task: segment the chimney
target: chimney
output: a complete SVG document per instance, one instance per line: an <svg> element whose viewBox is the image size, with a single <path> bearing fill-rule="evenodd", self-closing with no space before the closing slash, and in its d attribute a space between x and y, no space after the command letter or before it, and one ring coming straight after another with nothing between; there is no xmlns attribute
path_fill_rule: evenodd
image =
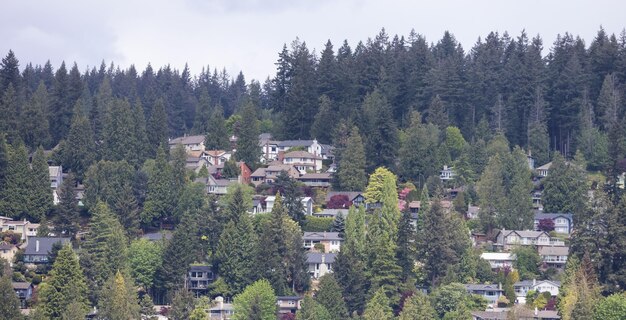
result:
<svg viewBox="0 0 626 320"><path fill-rule="evenodd" d="M502 290L502 283L498 283L498 290Z"/></svg>
<svg viewBox="0 0 626 320"><path fill-rule="evenodd" d="M39 252L39 240L36 240L36 252Z"/></svg>
<svg viewBox="0 0 626 320"><path fill-rule="evenodd" d="M322 254L321 257L321 264L324 264L325 262L325 254Z"/></svg>
<svg viewBox="0 0 626 320"><path fill-rule="evenodd" d="M536 279L533 279L533 286L537 285L536 284Z"/></svg>

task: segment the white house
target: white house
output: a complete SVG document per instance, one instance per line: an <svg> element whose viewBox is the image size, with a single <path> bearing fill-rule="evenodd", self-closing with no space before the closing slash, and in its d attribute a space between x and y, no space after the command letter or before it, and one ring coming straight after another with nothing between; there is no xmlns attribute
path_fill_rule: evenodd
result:
<svg viewBox="0 0 626 320"><path fill-rule="evenodd" d="M498 300L500 296L504 295L504 292L502 288L501 284L465 284L464 286L469 293L481 296L485 298L490 305L496 305Z"/></svg>
<svg viewBox="0 0 626 320"><path fill-rule="evenodd" d="M63 181L62 166L49 166L49 175L50 183L53 195L53 204L56 205L60 202L60 197L59 199L60 192L60 188Z"/></svg>
<svg viewBox="0 0 626 320"><path fill-rule="evenodd" d="M26 220L10 221L4 219L0 219L0 231L5 232L10 231L21 234L21 239L23 240L29 237L34 237L37 235L37 231L40 225L38 224L32 223Z"/></svg>
<svg viewBox="0 0 626 320"><path fill-rule="evenodd" d="M528 280L516 282L514 285L514 288L517 299L517 303L522 304L526 304L526 296L528 292L532 290L538 292L549 292L553 296L558 296L560 287L560 281L542 280L538 280L534 279L532 280Z"/></svg>
<svg viewBox="0 0 626 320"><path fill-rule="evenodd" d="M543 263L548 267L551 267L559 269L563 269L567 261L569 253L569 247L565 246L543 246L538 249L539 256L542 258Z"/></svg>
<svg viewBox="0 0 626 320"><path fill-rule="evenodd" d="M336 253L321 253L307 252L307 258L308 270L311 278L316 279L328 273L333 273L333 266L336 255Z"/></svg>
<svg viewBox="0 0 626 320"><path fill-rule="evenodd" d="M290 165L294 166L299 172L302 176L303 175L310 172L320 172L322 168L322 157L318 156L305 151L295 151L284 154L282 161L283 164Z"/></svg>
<svg viewBox="0 0 626 320"><path fill-rule="evenodd" d="M259 146L261 147L262 151L261 161L265 164L278 159L279 152L287 152L291 149L296 147L305 149L308 152L318 157L322 157L322 147L316 139L312 140L289 140L281 141L271 140L271 135L267 134L261 134L259 137Z"/></svg>
<svg viewBox="0 0 626 320"><path fill-rule="evenodd" d="M538 174L541 178L547 177L548 174L551 166L552 165L552 161L548 163L543 165L537 168L536 169L536 170Z"/></svg>
<svg viewBox="0 0 626 320"><path fill-rule="evenodd" d="M501 253L487 252L481 254L481 258L489 262L492 269L504 268L506 267L513 268L513 263L516 259L516 255L511 253Z"/></svg>
<svg viewBox="0 0 626 320"><path fill-rule="evenodd" d="M440 171L440 178L442 181L446 181L453 180L456 174L455 173L453 169L453 167L449 167L446 165L444 165L443 170Z"/></svg>
<svg viewBox="0 0 626 320"><path fill-rule="evenodd" d="M500 247L504 250L508 250L520 245L553 246L563 246L566 244L562 240L550 237L548 233L542 231L520 230L502 230L496 235L497 241L493 244Z"/></svg>
<svg viewBox="0 0 626 320"><path fill-rule="evenodd" d="M324 246L324 252L339 252L343 241L343 238L340 237L338 232L304 232L303 239L304 244L304 248L309 249L313 249L316 244L320 244Z"/></svg>
<svg viewBox="0 0 626 320"><path fill-rule="evenodd" d="M204 143L205 139L205 135L199 135L189 136L185 136L172 139L168 142L171 149L176 147L176 145L180 144L184 146L184 147L187 152L192 151L201 151L205 150L205 145Z"/></svg>
<svg viewBox="0 0 626 320"><path fill-rule="evenodd" d="M313 211L313 201L311 197L303 197L301 200L302 203L304 208L304 214L307 215L312 215ZM275 201L275 196L269 196L265 198L266 207L265 205L265 212L271 212L273 208Z"/></svg>

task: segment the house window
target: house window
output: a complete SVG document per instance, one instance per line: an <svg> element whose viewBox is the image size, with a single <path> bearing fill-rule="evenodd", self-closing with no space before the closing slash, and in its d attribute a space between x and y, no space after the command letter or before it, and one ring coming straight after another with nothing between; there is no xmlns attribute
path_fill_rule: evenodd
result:
<svg viewBox="0 0 626 320"><path fill-rule="evenodd" d="M331 245L337 245L337 241L331 241Z"/></svg>
<svg viewBox="0 0 626 320"><path fill-rule="evenodd" d="M559 219L556 219L556 224L564 224L566 223L565 219L561 218L557 218Z"/></svg>
<svg viewBox="0 0 626 320"><path fill-rule="evenodd" d="M8 230L15 230L15 226L10 226L9 225Z"/></svg>

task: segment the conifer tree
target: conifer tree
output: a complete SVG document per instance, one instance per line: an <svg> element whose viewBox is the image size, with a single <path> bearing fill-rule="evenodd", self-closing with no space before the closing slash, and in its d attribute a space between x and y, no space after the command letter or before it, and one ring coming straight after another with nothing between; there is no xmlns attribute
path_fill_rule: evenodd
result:
<svg viewBox="0 0 626 320"><path fill-rule="evenodd" d="M31 184L31 194L29 216L30 217L38 221L44 217L51 208L53 203L53 196L50 189L50 181L48 165L42 147L39 147L32 158L32 173L30 182Z"/></svg>
<svg viewBox="0 0 626 320"><path fill-rule="evenodd" d="M9 85L11 85L18 89L20 88L21 80L19 68L19 61L12 50L10 50L0 63L0 91L4 91Z"/></svg>
<svg viewBox="0 0 626 320"><path fill-rule="evenodd" d="M185 288L176 291L172 299L172 310L169 317L173 320L185 320L189 319L194 309L194 299L192 293Z"/></svg>
<svg viewBox="0 0 626 320"><path fill-rule="evenodd" d="M130 159L135 150L132 149L137 145L134 139L134 135L133 118L130 103L126 100L117 99L112 103L111 108L108 112L107 120L104 124L103 132L104 144L101 154L103 159L113 161L118 161L126 159Z"/></svg>
<svg viewBox="0 0 626 320"><path fill-rule="evenodd" d="M409 209L408 202L402 212L402 216L399 222L398 231L396 256L398 263L402 270L401 283L406 284L411 284L415 277L413 270L415 266L415 243L417 235L416 230L412 222L412 214Z"/></svg>
<svg viewBox="0 0 626 320"><path fill-rule="evenodd" d="M60 198L56 210L57 215L55 217L55 227L58 231L71 237L75 235L79 227L79 213L78 202L74 188L76 182L73 173L70 173L64 180L60 189Z"/></svg>
<svg viewBox="0 0 626 320"><path fill-rule="evenodd" d="M363 104L363 108L366 119L365 126L363 132L367 133L365 140L365 148L367 156L367 169L371 172L376 168L382 166L392 168L395 164L395 157L397 153L398 135L389 103L379 90L376 90L365 97Z"/></svg>
<svg viewBox="0 0 626 320"><path fill-rule="evenodd" d="M8 274L0 276L0 320L16 320L23 319L20 308L20 302L11 284L11 277Z"/></svg>
<svg viewBox="0 0 626 320"><path fill-rule="evenodd" d="M276 197L274 206L272 209L270 220L263 228L260 236L259 243L264 245L259 245L258 260L258 268L261 276L269 281L275 292L282 294L287 292L287 267L285 262L287 255L287 245L285 221L288 217L285 209L282 204L282 198L279 193Z"/></svg>
<svg viewBox="0 0 626 320"><path fill-rule="evenodd" d="M6 183L4 187L4 205L3 212L8 216L20 219L28 216L31 205L31 171L28 163L28 155L25 147L21 141L17 141L13 146L9 148L6 176Z"/></svg>
<svg viewBox="0 0 626 320"><path fill-rule="evenodd" d="M49 101L48 96L48 92L43 82L40 82L39 86L27 103L25 103L20 116L20 133L23 140L27 146L29 146L31 150L39 146L47 146L50 142L50 136L48 118Z"/></svg>
<svg viewBox="0 0 626 320"><path fill-rule="evenodd" d="M572 213L578 216L585 210L587 196L586 179L584 169L573 163L567 163L563 157L557 153L554 157L548 176L542 182L544 189L542 196L542 200L545 212L561 212Z"/></svg>
<svg viewBox="0 0 626 320"><path fill-rule="evenodd" d="M39 294L39 303L37 307L37 311L44 315L46 319L61 319L67 310L77 311L84 317L88 312L88 290L85 279L79 264L78 258L69 245L66 245L59 251L56 259L48 276L41 286Z"/></svg>
<svg viewBox="0 0 626 320"><path fill-rule="evenodd" d="M175 206L175 195L172 189L173 179L171 166L166 160L165 153L162 147L158 147L157 156L155 163L155 171L149 176L147 193L144 205L144 209L141 213L141 220L145 225L166 217L171 214Z"/></svg>
<svg viewBox="0 0 626 320"><path fill-rule="evenodd" d="M223 109L220 105L216 105L210 115L207 131L205 132L206 136L205 141L205 148L208 150L227 150L229 147L229 137L225 122Z"/></svg>
<svg viewBox="0 0 626 320"><path fill-rule="evenodd" d="M80 103L77 103L74 108L74 112L69 131L61 155L64 169L76 173L76 178L82 181L84 174L92 163L96 160L96 145L92 129L88 119L83 113Z"/></svg>
<svg viewBox="0 0 626 320"><path fill-rule="evenodd" d="M339 236L339 237L343 238L345 234L345 219L343 213L340 211L335 217L333 221L333 223L331 227L331 232L338 232Z"/></svg>
<svg viewBox="0 0 626 320"><path fill-rule="evenodd" d="M13 143L15 139L19 137L20 133L19 126L19 122L20 106L18 98L18 94L15 90L13 84L9 84L8 88L1 92L0 101L0 111L3 116L0 120L0 132L4 132L6 135L8 140Z"/></svg>
<svg viewBox="0 0 626 320"><path fill-rule="evenodd" d="M151 147L151 154L155 154L158 147L167 148L168 144L169 132L168 119L167 114L165 110L165 101L160 97L156 102L152 110L152 114L147 127L147 131L148 137Z"/></svg>
<svg viewBox="0 0 626 320"><path fill-rule="evenodd" d="M259 133L258 124L255 105L254 106L250 100L244 103L241 113L241 126L237 142L237 151L235 154L236 159L245 163L253 169L260 160L262 150L259 146Z"/></svg>
<svg viewBox="0 0 626 320"><path fill-rule="evenodd" d="M444 130L449 126L448 113L444 103L441 99L439 95L436 95L432 100L429 106L428 111L426 118L427 122L431 123L437 126L440 130Z"/></svg>
<svg viewBox="0 0 626 320"><path fill-rule="evenodd" d="M106 319L117 320L136 319L140 318L140 308L137 297L136 290L132 284L132 279L126 279L120 271L118 271L109 277L102 290L98 304L99 307L98 312L99 316Z"/></svg>
<svg viewBox="0 0 626 320"><path fill-rule="evenodd" d="M350 135L347 140L345 149L342 153L341 161L339 165L337 175L339 179L340 188L343 190L355 191L356 190L363 190L367 184L365 153L363 143L357 127L353 126L351 130Z"/></svg>
<svg viewBox="0 0 626 320"><path fill-rule="evenodd" d="M81 264L85 270L85 273L92 289L91 295L93 302L97 301L105 282L118 271L126 272L128 267L128 242L123 228L118 220L105 203L99 201L92 211L92 217L90 223L90 235L83 245L84 253L81 257Z"/></svg>
<svg viewBox="0 0 626 320"><path fill-rule="evenodd" d="M199 99L196 107L193 124L192 131L193 134L206 135L210 129L210 125L209 123L211 115L211 103L209 95L207 90L201 90Z"/></svg>
<svg viewBox="0 0 626 320"><path fill-rule="evenodd" d="M133 152L127 160L137 168L144 163L145 159L148 157L150 149L149 147L150 143L148 138L144 110L140 100L138 99L133 106L132 113L132 126L134 138L132 141L134 142Z"/></svg>
<svg viewBox="0 0 626 320"><path fill-rule="evenodd" d="M333 115L333 111L331 108L331 101L329 97L325 95L321 95L319 99L319 103L318 112L315 116L314 121L311 127L311 137L317 139L321 143L331 143L332 137L331 137L333 130L334 126Z"/></svg>
<svg viewBox="0 0 626 320"><path fill-rule="evenodd" d="M386 294L385 295L385 290L381 287L374 293L372 297L367 304L367 305L363 314L363 320L389 320L393 318L392 310L390 306L390 302Z"/></svg>
<svg viewBox="0 0 626 320"><path fill-rule="evenodd" d="M347 318L348 316L347 308L341 293L341 288L335 278L332 274L326 274L319 279L319 289L314 300L327 309L331 317L329 319L338 320Z"/></svg>

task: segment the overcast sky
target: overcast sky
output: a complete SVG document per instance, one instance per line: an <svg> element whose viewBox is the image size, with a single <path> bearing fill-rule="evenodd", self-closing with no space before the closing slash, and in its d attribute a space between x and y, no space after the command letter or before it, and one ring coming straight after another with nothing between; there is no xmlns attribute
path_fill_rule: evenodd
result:
<svg viewBox="0 0 626 320"><path fill-rule="evenodd" d="M329 38L337 49L346 38L354 49L358 41L373 37L384 27L389 35L408 35L411 29L426 36L428 42L436 42L446 29L451 31L466 50L491 31L507 32L516 37L524 28L531 37L541 33L545 48L550 48L557 34L567 32L581 36L589 44L602 24L606 32L619 34L626 25L626 1L616 0L527 0L523 1L487 0L444 1L378 0L180 0L148 0L144 1L122 0L93 1L77 0L51 1L47 0L9 1L3 2L0 12L0 55L4 57L10 48L15 52L23 67L24 63L43 64L48 58L56 69L63 59L68 63L76 61L82 71L103 61L126 67L132 64L142 71L149 62L157 68L167 63L180 70L187 61L193 74L198 74L203 66L225 68L232 76L242 70L248 81L252 78L263 80L274 73L277 56L284 43L290 44L297 36L312 50L320 51Z"/></svg>

